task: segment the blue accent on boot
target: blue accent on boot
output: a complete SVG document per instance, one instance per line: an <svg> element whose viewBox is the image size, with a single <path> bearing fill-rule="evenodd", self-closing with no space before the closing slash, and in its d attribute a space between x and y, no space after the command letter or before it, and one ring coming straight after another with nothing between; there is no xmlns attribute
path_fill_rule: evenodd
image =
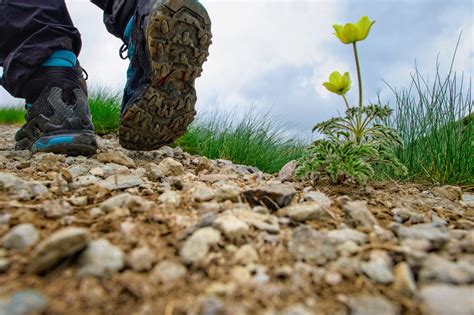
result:
<svg viewBox="0 0 474 315"><path fill-rule="evenodd" d="M130 43L132 30L133 30L134 18L135 17L132 17L127 24L127 25L124 32L124 40L128 43Z"/></svg>
<svg viewBox="0 0 474 315"><path fill-rule="evenodd" d="M64 67L71 68L76 66L77 62L77 58L75 54L71 51L67 50L57 50L40 66L49 67Z"/></svg>
<svg viewBox="0 0 474 315"><path fill-rule="evenodd" d="M26 110L30 110L33 106L32 104L27 103L26 105L25 103L25 108Z"/></svg>
<svg viewBox="0 0 474 315"><path fill-rule="evenodd" d="M49 147L64 144L69 144L73 142L74 138L73 136L58 136L58 137L46 139L47 141L43 142L43 139L39 139L33 146L33 149L40 150L44 150L48 148Z"/></svg>
<svg viewBox="0 0 474 315"><path fill-rule="evenodd" d="M135 52L135 46L131 40L132 32L134 24L135 19L136 18L132 17L127 24L127 25L124 32L124 39L128 45L128 50L127 55L129 59L130 61ZM135 73L135 69L133 67L131 61L127 71L127 81L126 85L125 90L127 94L133 94L133 91L131 87L132 86L131 82L133 77Z"/></svg>

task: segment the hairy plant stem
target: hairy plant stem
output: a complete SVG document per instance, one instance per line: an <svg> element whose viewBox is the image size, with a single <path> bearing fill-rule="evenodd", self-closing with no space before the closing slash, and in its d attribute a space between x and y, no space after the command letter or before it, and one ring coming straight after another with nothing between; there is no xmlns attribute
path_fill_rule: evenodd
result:
<svg viewBox="0 0 474 315"><path fill-rule="evenodd" d="M362 141L362 115L363 101L362 82L360 64L357 49L356 42L353 43L353 48L356 62L358 79L359 87L359 111L357 119L356 138L356 140L360 145Z"/></svg>
<svg viewBox="0 0 474 315"><path fill-rule="evenodd" d="M343 94L342 96L344 100L347 110L348 109L350 108L349 104L345 95Z"/></svg>

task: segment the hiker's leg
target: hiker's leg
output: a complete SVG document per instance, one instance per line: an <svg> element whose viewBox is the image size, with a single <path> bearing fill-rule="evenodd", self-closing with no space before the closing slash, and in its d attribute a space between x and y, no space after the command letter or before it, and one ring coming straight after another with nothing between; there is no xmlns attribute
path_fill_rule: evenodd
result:
<svg viewBox="0 0 474 315"><path fill-rule="evenodd" d="M128 22L133 14L135 10L138 0L91 0L91 2L101 8L104 12L104 23L108 31L115 36L123 39L124 32Z"/></svg>
<svg viewBox="0 0 474 315"><path fill-rule="evenodd" d="M24 97L23 90L26 83L39 66L55 52L59 50L65 50L72 51L77 57L81 48L81 40L79 31L74 27L66 7L64 0L1 0L0 5L0 64L4 69L2 86L15 97Z"/></svg>

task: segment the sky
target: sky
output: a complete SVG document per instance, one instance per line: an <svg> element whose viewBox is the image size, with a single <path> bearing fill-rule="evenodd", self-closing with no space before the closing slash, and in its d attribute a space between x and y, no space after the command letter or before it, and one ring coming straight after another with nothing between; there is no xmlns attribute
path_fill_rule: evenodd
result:
<svg viewBox="0 0 474 315"><path fill-rule="evenodd" d="M269 113L281 122L289 133L307 136L314 124L336 115L345 108L340 97L327 91L322 85L332 71L349 71L356 83L356 69L351 46L342 44L334 37L332 25L356 21L362 16L367 15L376 22L367 40L358 44L364 83L364 98L366 102L375 101L378 95L385 101L393 101L393 95L384 80L394 87L405 87L409 85L415 62L426 77L433 77L438 57L442 73L448 70L459 35L462 34L454 69L471 77L474 70L473 4L470 0L257 0L238 1L223 0L202 1L208 10L212 20L213 41L208 62L204 66L203 76L196 82L198 97L197 109L199 113L226 112L243 115L250 109L263 113ZM87 0L66 0L73 21L82 34L83 48L79 60L90 76L88 82L90 89L100 86L113 91L120 91L124 85L127 62L120 59L118 53L121 41L107 33L102 23L102 12ZM12 99L0 86L0 106L22 104L20 100ZM355 85L348 95L349 100L353 105L357 100L357 89Z"/></svg>

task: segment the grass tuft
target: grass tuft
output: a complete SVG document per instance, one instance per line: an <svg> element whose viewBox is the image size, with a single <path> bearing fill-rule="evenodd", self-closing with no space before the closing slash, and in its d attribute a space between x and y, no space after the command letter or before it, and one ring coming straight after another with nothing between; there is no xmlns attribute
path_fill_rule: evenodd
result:
<svg viewBox="0 0 474 315"><path fill-rule="evenodd" d="M200 118L192 124L185 135L176 143L189 153L205 156L212 159L227 159L236 163L256 166L261 170L270 173L276 173L289 161L297 159L302 155L304 147L302 143L286 136L284 126L268 115L260 115L250 111L245 114L240 120L231 113L225 114L213 114Z"/></svg>
<svg viewBox="0 0 474 315"><path fill-rule="evenodd" d="M437 63L436 74L432 82L426 79L415 65L415 72L411 76L411 85L407 88L398 89L391 88L396 98L395 110L391 125L397 129L402 137L404 146L398 150L397 155L400 160L408 169L409 177L402 179L413 181L427 181L431 183L443 184L474 185L474 121L471 78L467 81L464 76L456 73L452 70L456 52L455 51L449 72L445 75L441 74L439 61ZM388 170L382 170L391 178L399 179Z"/></svg>
<svg viewBox="0 0 474 315"><path fill-rule="evenodd" d="M0 124L11 125L18 124L22 124L26 121L24 117L26 113L25 109L21 107L6 107L4 108L0 108Z"/></svg>
<svg viewBox="0 0 474 315"><path fill-rule="evenodd" d="M97 134L103 135L117 132L118 128L120 112L120 106L121 98L120 94L107 91L105 88L96 88L89 96L89 102L93 123Z"/></svg>

